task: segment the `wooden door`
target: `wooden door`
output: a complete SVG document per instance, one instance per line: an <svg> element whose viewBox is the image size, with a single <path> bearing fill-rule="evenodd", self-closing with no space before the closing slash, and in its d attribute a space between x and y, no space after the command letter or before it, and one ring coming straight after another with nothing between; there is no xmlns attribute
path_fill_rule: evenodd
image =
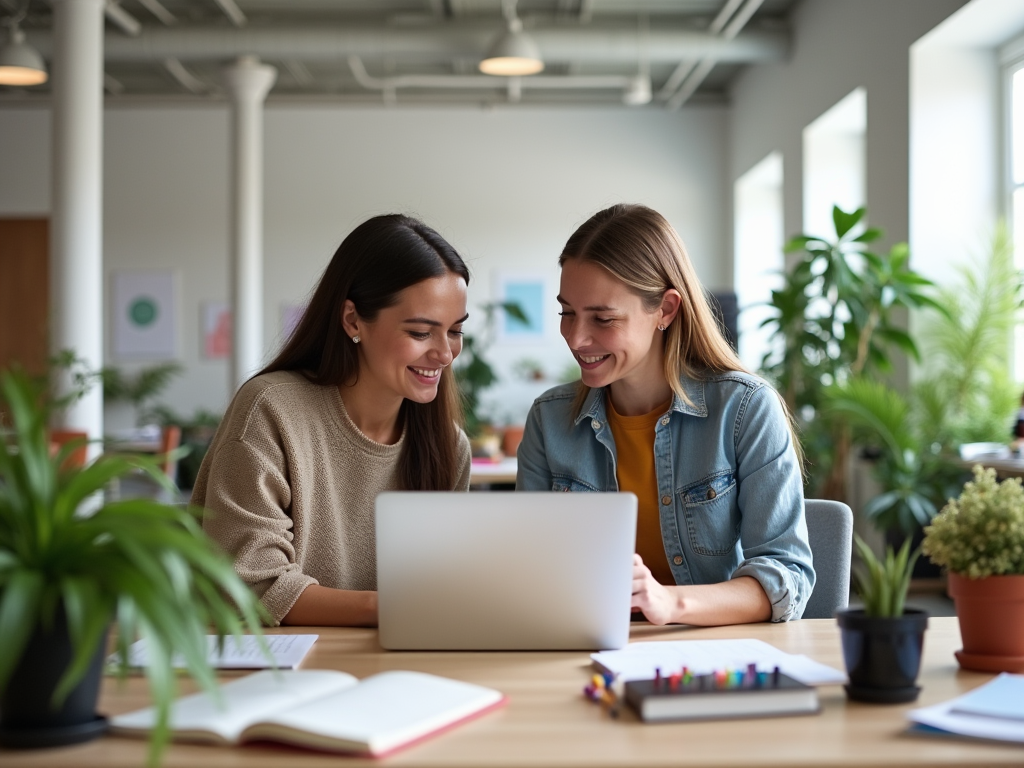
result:
<svg viewBox="0 0 1024 768"><path fill-rule="evenodd" d="M32 373L45 372L48 356L49 260L48 223L47 219L0 219L0 371L17 362Z"/></svg>

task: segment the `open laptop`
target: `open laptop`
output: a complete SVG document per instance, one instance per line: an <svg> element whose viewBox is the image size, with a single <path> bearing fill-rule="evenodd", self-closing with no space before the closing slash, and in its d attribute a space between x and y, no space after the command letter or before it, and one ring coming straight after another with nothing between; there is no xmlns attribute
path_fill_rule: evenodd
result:
<svg viewBox="0 0 1024 768"><path fill-rule="evenodd" d="M378 495L376 503L376 532L380 644L390 650L507 650L616 649L628 644L637 508L637 499L632 493L531 493L389 492Z"/></svg>

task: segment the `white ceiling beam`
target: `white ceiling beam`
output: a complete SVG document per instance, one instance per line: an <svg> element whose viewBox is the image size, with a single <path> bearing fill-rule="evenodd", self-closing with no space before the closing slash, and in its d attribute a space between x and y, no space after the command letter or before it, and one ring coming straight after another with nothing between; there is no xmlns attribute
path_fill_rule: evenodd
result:
<svg viewBox="0 0 1024 768"><path fill-rule="evenodd" d="M235 27L240 27L245 26L247 22L247 18L234 0L214 0Z"/></svg>
<svg viewBox="0 0 1024 768"><path fill-rule="evenodd" d="M164 6L157 0L138 0L138 2L163 24L167 26L171 26L177 23L177 18Z"/></svg>
<svg viewBox="0 0 1024 768"><path fill-rule="evenodd" d="M128 35L133 36L137 36L140 34L142 27L141 23L133 16L122 8L116 0L107 0L104 9L106 17Z"/></svg>
<svg viewBox="0 0 1024 768"><path fill-rule="evenodd" d="M207 85L194 76L180 61L174 58L168 58L163 63L166 70L183 88L194 94L201 94L206 93L209 89Z"/></svg>

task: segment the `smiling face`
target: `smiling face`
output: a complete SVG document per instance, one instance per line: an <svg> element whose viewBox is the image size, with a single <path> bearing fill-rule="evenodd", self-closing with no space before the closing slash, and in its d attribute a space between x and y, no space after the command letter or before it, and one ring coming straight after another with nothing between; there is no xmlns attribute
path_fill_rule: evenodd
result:
<svg viewBox="0 0 1024 768"><path fill-rule="evenodd" d="M567 259L562 267L559 300L562 307L560 331L580 367L583 383L590 388L608 386L618 382L643 386L646 381L663 382L661 334L657 326L670 322L675 313L667 317L664 306L652 312L645 309L641 298L600 265L577 259Z"/></svg>
<svg viewBox="0 0 1024 768"><path fill-rule="evenodd" d="M346 300L343 312L343 324L349 337L360 336L358 386L382 399L407 399L424 404L436 398L442 369L452 362L462 350L462 325L467 317L467 284L461 276L450 273L441 277L424 280L401 291L395 304L381 310L372 322L359 317L352 302Z"/></svg>

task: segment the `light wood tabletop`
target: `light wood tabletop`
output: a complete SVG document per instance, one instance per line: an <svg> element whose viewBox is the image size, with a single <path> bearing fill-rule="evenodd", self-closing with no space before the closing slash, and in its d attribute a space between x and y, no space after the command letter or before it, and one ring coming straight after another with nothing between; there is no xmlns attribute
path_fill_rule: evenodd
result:
<svg viewBox="0 0 1024 768"><path fill-rule="evenodd" d="M956 618L932 618L926 636L920 700L912 705L870 705L848 702L841 686L820 687L821 714L768 719L644 725L627 709L616 719L580 694L592 671L587 652L386 652L378 646L376 630L284 628L270 632L318 632L321 636L302 666L339 669L363 677L388 669L420 670L494 687L508 695L509 705L382 761L395 766L550 766L554 767L697 766L976 766L1024 764L1024 747L904 735L906 709L945 701L988 680L992 675L959 671L953 653L961 647ZM703 629L633 625L632 641L752 637L764 640L786 651L806 654L824 663L842 668L838 630L833 620L806 620L774 625L765 624ZM266 745L230 748L175 744L166 752L165 766L229 766L238 768L382 765L378 762ZM143 766L146 743L126 738L107 737L85 745L32 752L0 752L0 764L7 768L34 766ZM107 714L127 712L149 704L144 679L132 678L121 688L115 679L106 679L99 708ZM182 681L183 690L195 690L189 681Z"/></svg>

